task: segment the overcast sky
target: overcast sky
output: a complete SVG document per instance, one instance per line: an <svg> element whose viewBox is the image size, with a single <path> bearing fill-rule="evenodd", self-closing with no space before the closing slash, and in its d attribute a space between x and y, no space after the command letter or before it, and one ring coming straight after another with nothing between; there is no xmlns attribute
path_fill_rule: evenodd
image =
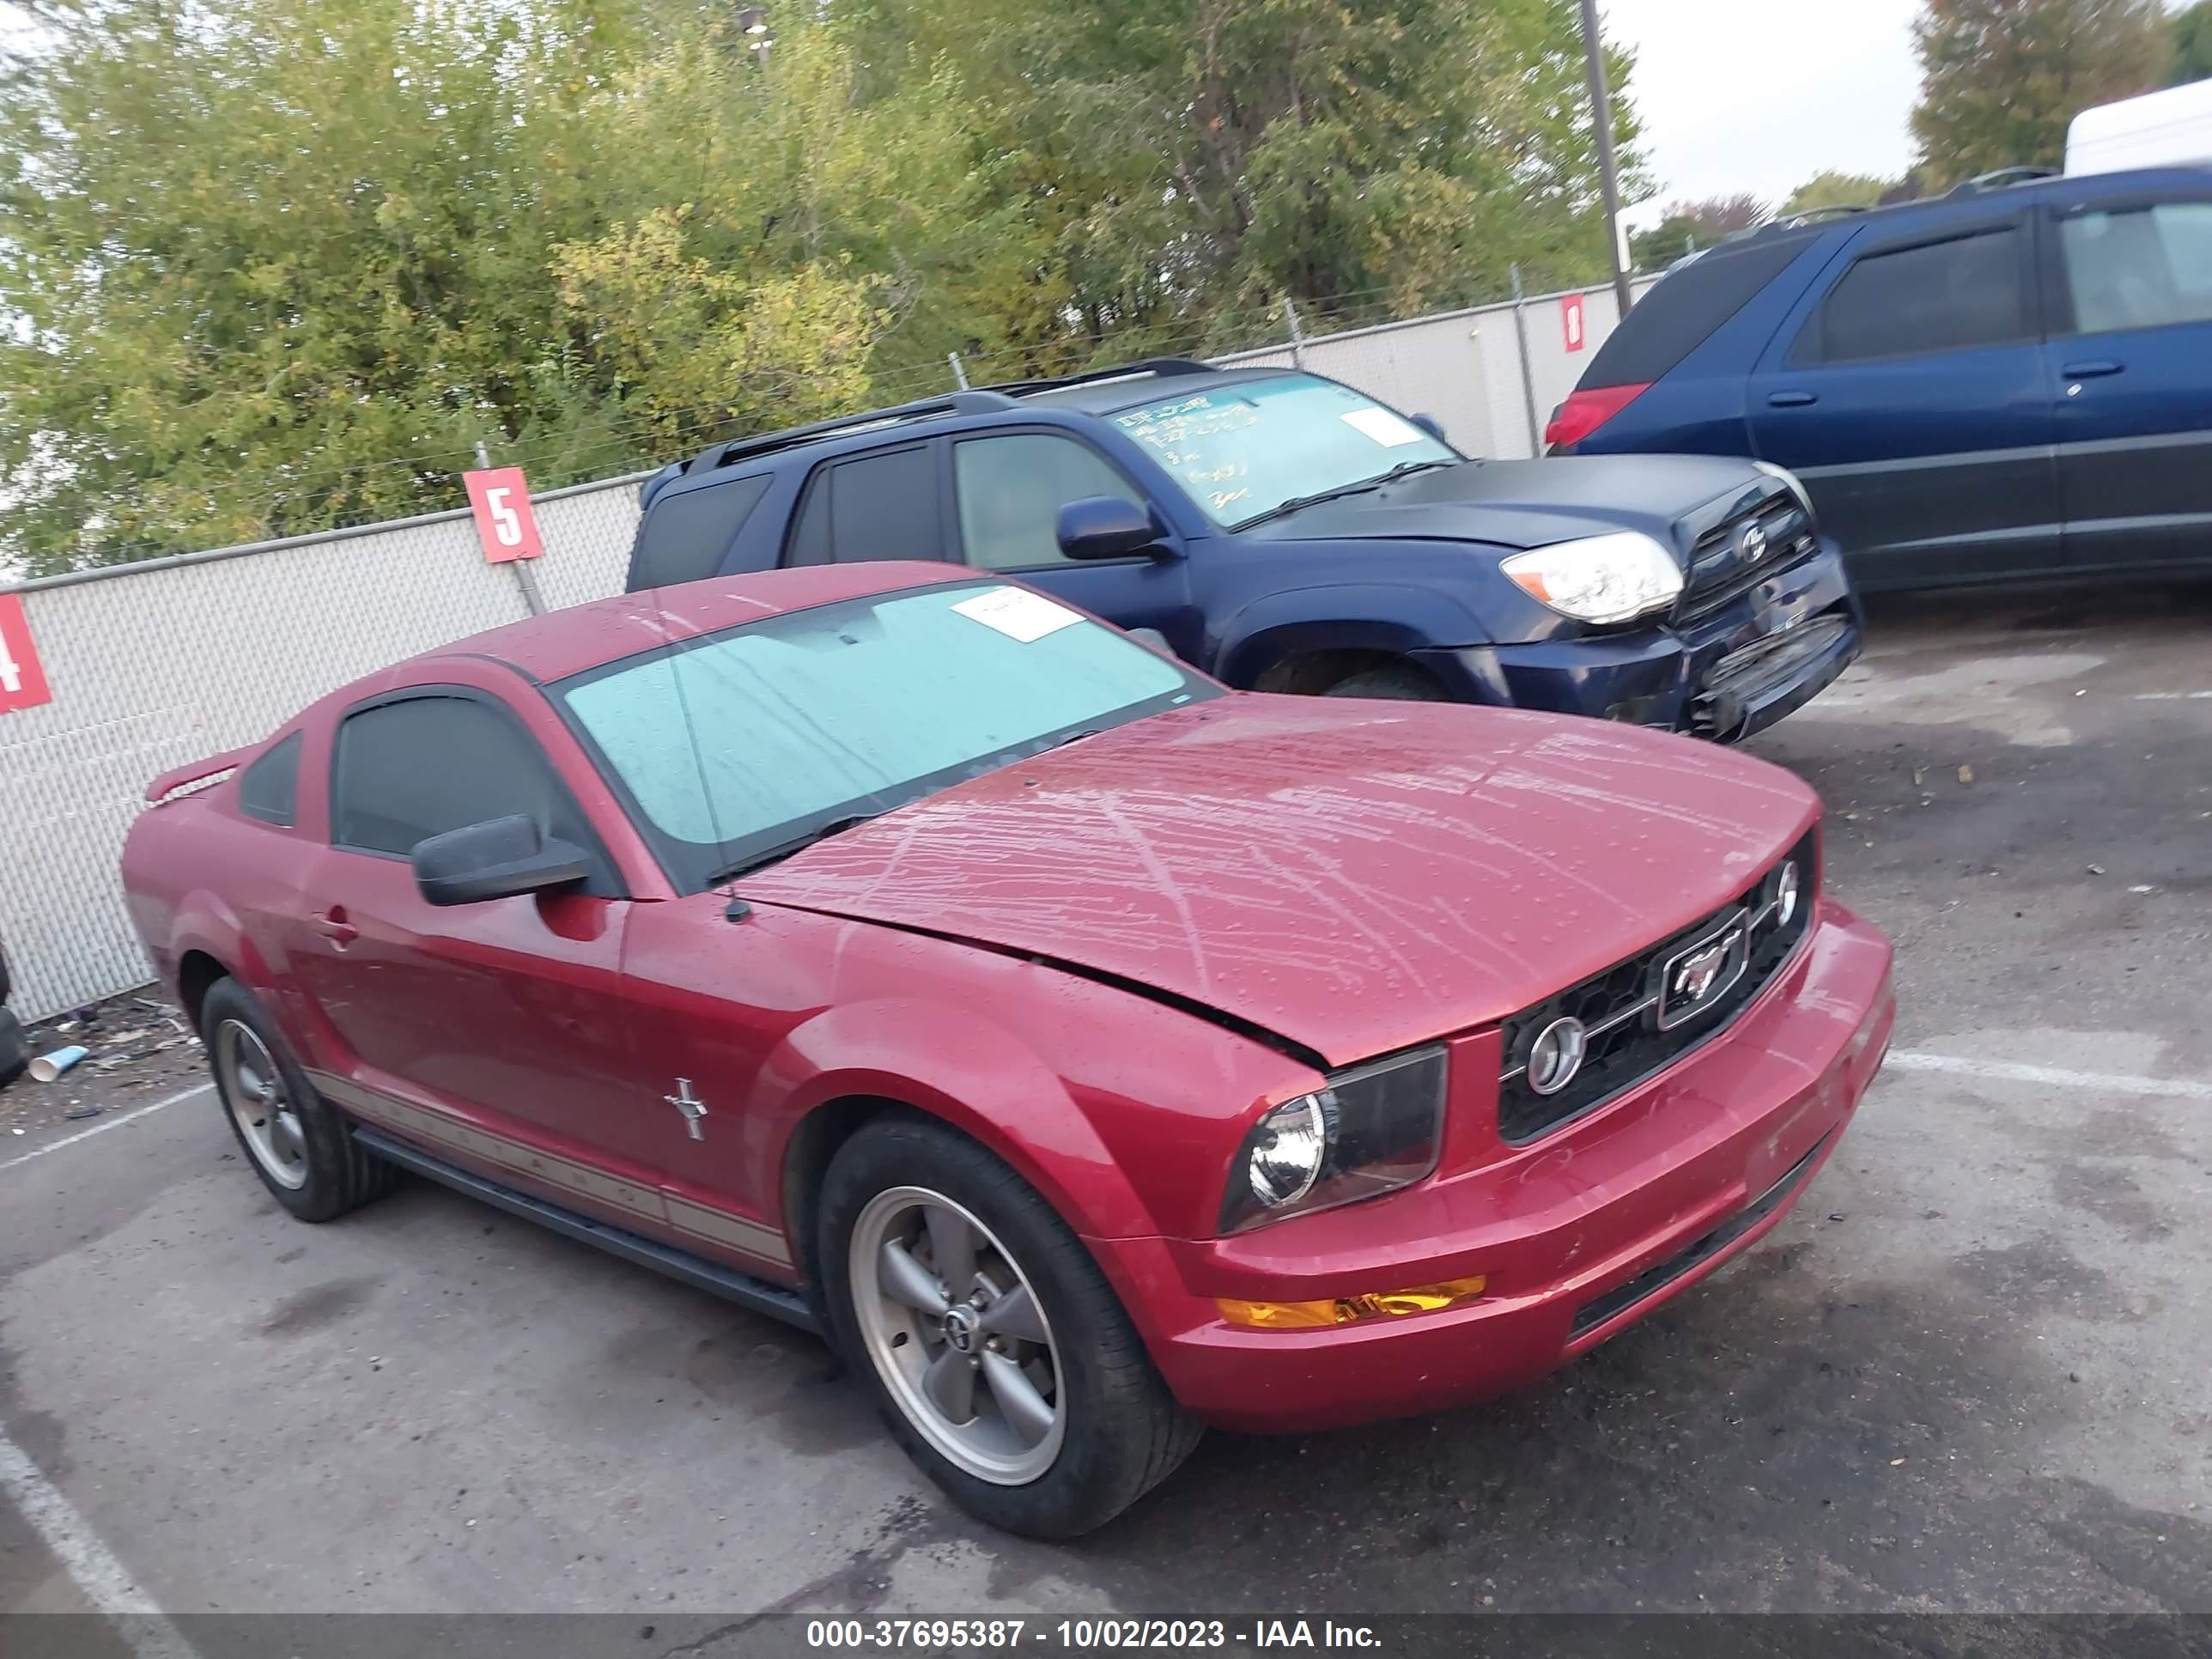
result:
<svg viewBox="0 0 2212 1659"><path fill-rule="evenodd" d="M1639 228L1656 222L1665 202L1747 192L1778 204L1813 173L1829 169L1885 175L1901 174L1911 159L1906 121L1919 82L1908 27L1920 0L1599 0L1604 33L1637 52L1631 90L1644 124L1644 149L1660 194L1628 217Z"/></svg>

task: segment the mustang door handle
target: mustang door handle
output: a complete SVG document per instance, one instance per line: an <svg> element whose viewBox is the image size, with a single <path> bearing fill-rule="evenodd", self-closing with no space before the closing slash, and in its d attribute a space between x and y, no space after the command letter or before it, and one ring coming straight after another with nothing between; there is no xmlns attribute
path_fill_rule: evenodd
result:
<svg viewBox="0 0 2212 1659"><path fill-rule="evenodd" d="M348 922L343 908L334 907L330 910L316 914L312 919L314 930L340 946L346 945L359 938L359 929Z"/></svg>
<svg viewBox="0 0 2212 1659"><path fill-rule="evenodd" d="M1785 408L1809 406L1817 403L1817 394L1802 391L1778 391L1769 394L1767 401L1771 407Z"/></svg>
<svg viewBox="0 0 2212 1659"><path fill-rule="evenodd" d="M2124 372L2124 363L2116 360L2094 360L2065 365L2062 373L2066 379L2077 380L2110 376Z"/></svg>

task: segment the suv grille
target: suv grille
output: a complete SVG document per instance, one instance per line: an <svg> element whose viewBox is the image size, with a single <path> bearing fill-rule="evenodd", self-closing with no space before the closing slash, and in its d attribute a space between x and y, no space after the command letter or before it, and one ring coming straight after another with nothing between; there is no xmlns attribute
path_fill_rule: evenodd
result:
<svg viewBox="0 0 2212 1659"><path fill-rule="evenodd" d="M1816 831L1811 831L1740 896L1675 935L1515 1016L1504 1023L1499 1109L1499 1133L1509 1143L1525 1143L1583 1115L1671 1064L1728 1024L1770 982L1806 933L1814 905ZM1530 1085L1527 1064L1537 1036L1553 1021L1570 1015L1583 1023L1587 1045L1582 1065L1565 1087L1547 1096ZM1786 922L1780 919L1775 895L1783 868L1794 864L1801 884L1795 909ZM1680 981L1685 969L1713 970L1709 989L1695 1000L1685 1000Z"/></svg>
<svg viewBox="0 0 2212 1659"><path fill-rule="evenodd" d="M1701 537L1696 544L1677 616L1685 622L1711 613L1779 570L1784 569L1815 550L1816 536L1812 520L1794 495L1786 492L1769 498L1751 512L1741 514ZM1745 532L1755 523L1765 538L1765 549L1756 559L1744 557Z"/></svg>

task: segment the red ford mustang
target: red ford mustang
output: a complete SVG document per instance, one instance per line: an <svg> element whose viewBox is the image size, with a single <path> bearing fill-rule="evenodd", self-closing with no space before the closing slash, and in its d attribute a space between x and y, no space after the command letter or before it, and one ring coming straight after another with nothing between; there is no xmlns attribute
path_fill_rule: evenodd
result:
<svg viewBox="0 0 2212 1659"><path fill-rule="evenodd" d="M1773 1225L1827 1157L1885 1052L1893 1017L1888 944L1820 890L1816 798L1792 776L1743 756L1614 725L1449 706L1236 695L1036 592L940 565L867 564L789 571L628 596L510 626L399 665L318 702L270 741L157 780L123 859L131 914L154 958L200 1023L228 1117L276 1200L308 1221L343 1215L409 1169L795 1322L826 1327L917 1462L974 1512L1016 1532L1067 1537L1104 1522L1174 1469L1205 1423L1288 1431L1435 1409L1528 1382L1646 1313Z"/></svg>

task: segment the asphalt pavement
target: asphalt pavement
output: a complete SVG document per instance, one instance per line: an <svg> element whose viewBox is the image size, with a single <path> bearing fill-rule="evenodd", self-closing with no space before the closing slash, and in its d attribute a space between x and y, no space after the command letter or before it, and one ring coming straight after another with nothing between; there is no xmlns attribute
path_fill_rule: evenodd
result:
<svg viewBox="0 0 2212 1659"><path fill-rule="evenodd" d="M1294 1440L1209 1436L1187 1468L1127 1517L1073 1547L1011 1540L970 1522L911 1470L816 1341L425 1185L320 1229L293 1223L262 1195L205 1093L149 1111L143 1090L92 1127L8 1101L25 1133L0 1141L0 1613L155 1606L177 1622L116 1632L114 1652L192 1644L195 1615L262 1612L618 1613L628 1651L707 1650L744 1615L775 1611L1036 1615L1626 1610L2212 1612L2212 1329L2204 1261L2212 1198L2212 588L2082 598L1914 599L1879 606L1868 657L1824 697L1753 745L1816 784L1831 808L1828 885L1898 940L1901 1015L1894 1053L1840 1151L1792 1216L1742 1261L1548 1382L1507 1401L1433 1418Z"/></svg>

